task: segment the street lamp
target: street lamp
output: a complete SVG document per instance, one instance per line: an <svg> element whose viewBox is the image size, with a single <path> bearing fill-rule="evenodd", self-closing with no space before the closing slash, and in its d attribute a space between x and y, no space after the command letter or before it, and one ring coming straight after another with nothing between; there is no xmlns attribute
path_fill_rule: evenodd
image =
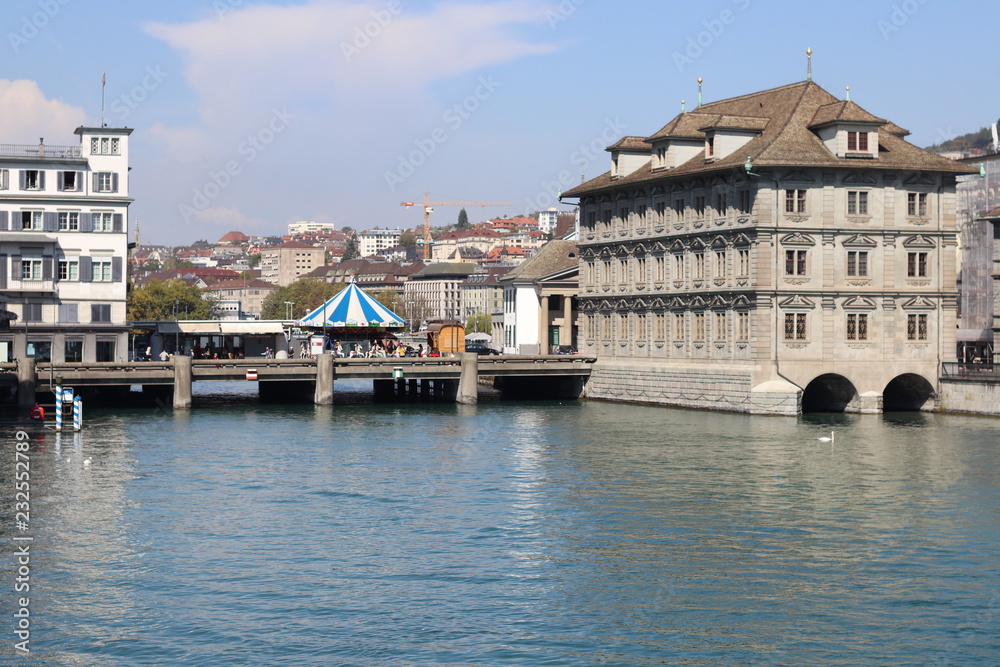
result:
<svg viewBox="0 0 1000 667"><path fill-rule="evenodd" d="M295 302L288 301L284 301L286 308L286 320L291 320L293 316L293 307Z"/></svg>

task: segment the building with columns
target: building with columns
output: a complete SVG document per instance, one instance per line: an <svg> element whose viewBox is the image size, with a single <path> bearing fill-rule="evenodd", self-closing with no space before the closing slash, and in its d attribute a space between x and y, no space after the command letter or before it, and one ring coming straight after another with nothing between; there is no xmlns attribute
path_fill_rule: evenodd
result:
<svg viewBox="0 0 1000 667"><path fill-rule="evenodd" d="M125 264L128 252L129 161L128 152L131 128L76 128L81 143L71 146L46 145L42 139L37 145L0 145L0 309L17 314L17 320L0 322L0 362L20 358L59 362L127 361L128 355Z"/></svg>
<svg viewBox="0 0 1000 667"><path fill-rule="evenodd" d="M503 342L502 351L512 354L551 354L558 345L575 346L577 338L577 305L579 261L577 243L570 241L552 241L541 248L537 255L514 268L500 280L504 288Z"/></svg>
<svg viewBox="0 0 1000 667"><path fill-rule="evenodd" d="M587 393L593 397L751 413L795 415L806 409L876 413L885 409L934 409L941 362L955 360L956 300L956 177L973 170L907 143L907 131L846 99L838 99L810 80L703 105L672 118L661 130L647 137L625 137L610 147L611 170L562 195L580 200L580 351L599 356Z"/></svg>

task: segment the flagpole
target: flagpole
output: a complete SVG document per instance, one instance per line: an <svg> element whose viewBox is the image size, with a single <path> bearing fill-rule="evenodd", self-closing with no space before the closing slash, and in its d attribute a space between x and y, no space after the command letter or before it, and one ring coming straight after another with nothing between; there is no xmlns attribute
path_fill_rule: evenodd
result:
<svg viewBox="0 0 1000 667"><path fill-rule="evenodd" d="M100 127L104 128L105 99L106 73L102 73L102 99L101 122Z"/></svg>

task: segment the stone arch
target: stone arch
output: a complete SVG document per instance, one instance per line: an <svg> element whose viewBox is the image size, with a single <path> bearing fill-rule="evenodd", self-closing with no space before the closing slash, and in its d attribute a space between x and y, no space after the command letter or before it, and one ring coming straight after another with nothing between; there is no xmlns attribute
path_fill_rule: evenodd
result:
<svg viewBox="0 0 1000 667"><path fill-rule="evenodd" d="M884 412L917 411L931 409L934 405L936 394L933 386L927 379L920 375L911 373L907 373L895 377L887 384L883 392L883 408Z"/></svg>
<svg viewBox="0 0 1000 667"><path fill-rule="evenodd" d="M852 403L858 403L858 392L853 383L844 376L833 373L828 373L815 378L805 387L802 397L802 412L846 412Z"/></svg>

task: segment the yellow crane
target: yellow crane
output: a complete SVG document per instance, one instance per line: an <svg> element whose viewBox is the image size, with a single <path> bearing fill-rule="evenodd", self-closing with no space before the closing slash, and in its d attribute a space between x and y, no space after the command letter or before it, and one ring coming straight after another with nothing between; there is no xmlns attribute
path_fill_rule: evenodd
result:
<svg viewBox="0 0 1000 667"><path fill-rule="evenodd" d="M423 259L427 260L431 259L431 247L432 243L430 233L430 214L435 206L460 206L464 207L477 206L485 207L488 206L510 206L510 202L429 202L429 193L425 192L425 196L423 204ZM401 202L401 206L408 208L418 205L413 202Z"/></svg>

